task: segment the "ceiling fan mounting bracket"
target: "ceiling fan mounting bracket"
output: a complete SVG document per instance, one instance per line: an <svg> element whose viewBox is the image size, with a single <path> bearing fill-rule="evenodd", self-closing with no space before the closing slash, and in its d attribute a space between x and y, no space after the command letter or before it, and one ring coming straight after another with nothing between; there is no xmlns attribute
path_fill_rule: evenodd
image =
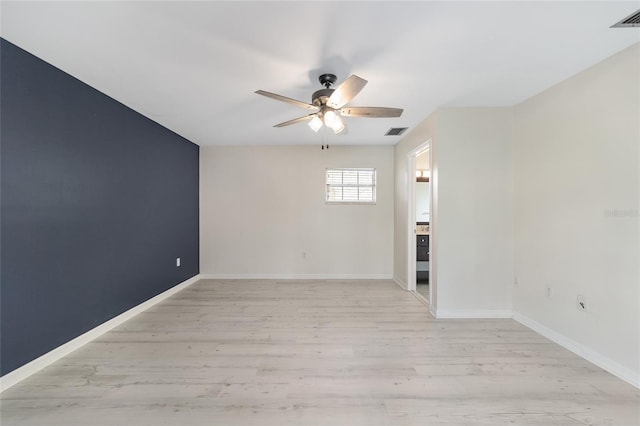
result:
<svg viewBox="0 0 640 426"><path fill-rule="evenodd" d="M322 85L327 89L328 89L335 83L337 79L336 75L330 73L326 73L319 76L319 80Z"/></svg>

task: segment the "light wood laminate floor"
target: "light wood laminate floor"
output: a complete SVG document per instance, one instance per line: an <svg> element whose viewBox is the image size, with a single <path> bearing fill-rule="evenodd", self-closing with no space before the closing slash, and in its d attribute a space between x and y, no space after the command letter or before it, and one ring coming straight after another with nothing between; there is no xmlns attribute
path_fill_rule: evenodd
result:
<svg viewBox="0 0 640 426"><path fill-rule="evenodd" d="M428 301L430 296L429 291L429 284L427 283L419 283L421 282L417 283L416 288L417 293L424 297Z"/></svg>
<svg viewBox="0 0 640 426"><path fill-rule="evenodd" d="M509 425L640 425L640 391L512 320L433 320L422 303L390 281L258 281L202 280L4 392L1 397L1 426L26 425L50 426L225 425Z"/></svg>

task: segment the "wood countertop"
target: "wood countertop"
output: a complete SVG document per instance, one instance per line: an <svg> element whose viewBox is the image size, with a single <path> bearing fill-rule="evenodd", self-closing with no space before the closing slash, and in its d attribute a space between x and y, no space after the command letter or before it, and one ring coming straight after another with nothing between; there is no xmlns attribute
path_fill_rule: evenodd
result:
<svg viewBox="0 0 640 426"><path fill-rule="evenodd" d="M427 224L417 224L416 229L416 235L429 235L429 225Z"/></svg>

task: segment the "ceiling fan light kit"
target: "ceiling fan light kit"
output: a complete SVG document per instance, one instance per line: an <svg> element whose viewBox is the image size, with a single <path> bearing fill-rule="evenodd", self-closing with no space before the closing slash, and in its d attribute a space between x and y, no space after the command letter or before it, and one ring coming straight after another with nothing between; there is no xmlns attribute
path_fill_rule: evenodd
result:
<svg viewBox="0 0 640 426"><path fill-rule="evenodd" d="M319 76L319 81L325 88L313 92L311 104L266 91L258 90L254 93L313 111L311 114L274 125L274 127L283 127L302 122L308 122L309 127L316 133L324 126L331 129L336 134L346 134L346 123L342 117L358 117L389 118L401 116L403 110L397 108L375 107L345 107L366 85L367 81L353 74L335 89L330 88L338 80L335 74L326 73Z"/></svg>

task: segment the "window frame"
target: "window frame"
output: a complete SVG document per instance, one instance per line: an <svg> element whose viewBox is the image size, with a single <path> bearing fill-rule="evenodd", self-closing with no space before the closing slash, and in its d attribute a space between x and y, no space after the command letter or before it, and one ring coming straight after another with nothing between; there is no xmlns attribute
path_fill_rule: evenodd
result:
<svg viewBox="0 0 640 426"><path fill-rule="evenodd" d="M372 167L327 167L325 170L325 204L348 205L348 204L357 205L373 205L377 204L377 169ZM344 174L345 171L354 171L359 172L366 171L372 173L372 184L368 185L360 184L330 184L328 181L328 176L330 171L334 172L338 171ZM357 188L364 187L370 187L372 190L372 200L330 200L329 197L331 187L353 187Z"/></svg>

